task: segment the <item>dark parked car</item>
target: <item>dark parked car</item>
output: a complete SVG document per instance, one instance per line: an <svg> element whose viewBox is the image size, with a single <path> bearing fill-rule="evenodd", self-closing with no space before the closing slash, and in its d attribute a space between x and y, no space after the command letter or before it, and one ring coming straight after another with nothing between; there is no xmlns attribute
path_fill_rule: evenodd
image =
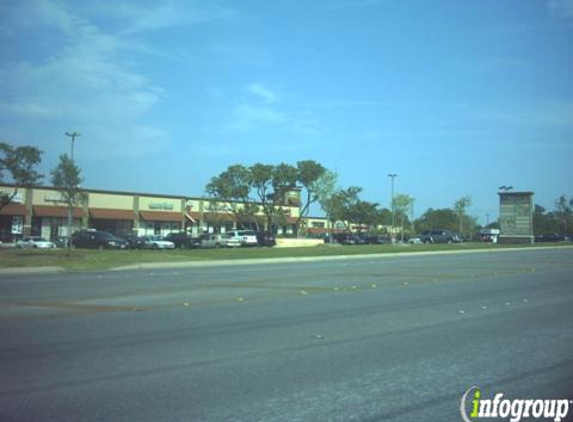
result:
<svg viewBox="0 0 573 422"><path fill-rule="evenodd" d="M111 249L127 249L129 245L126 241L115 236L108 232L88 229L89 230L83 230L76 232L72 235L72 243L74 247L81 248Z"/></svg>
<svg viewBox="0 0 573 422"><path fill-rule="evenodd" d="M125 239L126 240L128 244L128 248L133 249L142 249L143 247L143 238L138 236L127 235Z"/></svg>
<svg viewBox="0 0 573 422"><path fill-rule="evenodd" d="M566 236L562 236L557 234L542 234L544 235L539 235L535 236L535 242L553 242L551 243L558 242L562 242L567 240Z"/></svg>
<svg viewBox="0 0 573 422"><path fill-rule="evenodd" d="M165 239L174 243L176 248L183 249L199 248L201 244L201 240L197 238L193 238L192 236L185 233L171 233L167 235L166 234Z"/></svg>
<svg viewBox="0 0 573 422"><path fill-rule="evenodd" d="M391 243L391 239L389 236L381 235L371 235L366 237L366 243L371 244L387 244Z"/></svg>
<svg viewBox="0 0 573 422"><path fill-rule="evenodd" d="M274 236L271 233L267 232L259 232L258 234L257 232L257 237L258 245L261 246L271 247L276 245L276 240Z"/></svg>
<svg viewBox="0 0 573 422"><path fill-rule="evenodd" d="M440 230L428 230L421 233L419 237L422 243L445 243L450 244L455 243L459 243L462 241L459 235L455 232L448 230L438 229Z"/></svg>

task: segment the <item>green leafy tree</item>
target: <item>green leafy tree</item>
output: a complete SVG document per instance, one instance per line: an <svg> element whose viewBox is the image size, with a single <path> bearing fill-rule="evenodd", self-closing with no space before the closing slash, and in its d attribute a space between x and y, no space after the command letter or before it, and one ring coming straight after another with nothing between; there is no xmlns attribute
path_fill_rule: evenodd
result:
<svg viewBox="0 0 573 422"><path fill-rule="evenodd" d="M350 196L347 200L346 210L344 214L346 220L358 226L360 231L361 227L367 226L368 230L377 223L379 214L377 208L379 204L359 199L355 200Z"/></svg>
<svg viewBox="0 0 573 422"><path fill-rule="evenodd" d="M256 215L260 210L259 206L253 203L250 197L251 185L250 186L251 177L250 170L246 167L242 165L232 165L219 175L211 178L210 182L206 185L206 191L208 195L222 202L229 204L236 221L255 229L259 230L258 220Z"/></svg>
<svg viewBox="0 0 573 422"><path fill-rule="evenodd" d="M21 187L32 186L40 181L44 176L37 171L37 167L41 161L42 151L35 147L27 146L14 147L13 145L4 142L0 142L0 182L4 182L4 174L8 175L7 181L14 185L14 190L11 192L0 192L0 211L7 205L11 203Z"/></svg>
<svg viewBox="0 0 573 422"><path fill-rule="evenodd" d="M286 216L282 206L284 204L285 194L296 187L296 168L290 165L283 163L276 166L257 163L249 168L250 174L250 185L256 194L257 200L261 203L262 209L266 219L267 227L270 231L277 224L284 222Z"/></svg>
<svg viewBox="0 0 573 422"><path fill-rule="evenodd" d="M566 236L569 232L569 228L571 227L572 213L573 200L568 200L565 195L561 195L555 202L555 214L559 223L561 235Z"/></svg>
<svg viewBox="0 0 573 422"><path fill-rule="evenodd" d="M309 210L311 205L318 202L320 197L321 192L320 191L323 187L324 182L323 177L326 173L327 169L320 164L312 160L305 160L297 162L297 172L296 179L298 183L303 189L305 195L305 199L301 206L301 211L296 223L297 227L300 227L302 219L308 217Z"/></svg>
<svg viewBox="0 0 573 422"><path fill-rule="evenodd" d="M458 229L459 234L463 236L463 230L464 224L463 226L464 218L465 214L468 207L471 206L472 202L471 198L468 195L457 200L454 204L454 209L457 215L459 224Z"/></svg>
<svg viewBox="0 0 573 422"><path fill-rule="evenodd" d="M394 196L393 204L393 208L397 214L399 218L400 222L400 229L401 241L405 240L404 239L404 226L408 219L407 215L411 208L414 200L415 199L406 194L398 194Z"/></svg>
<svg viewBox="0 0 573 422"><path fill-rule="evenodd" d="M318 198L318 202L321 208L325 213L328 220L331 222L330 227L333 228L333 215L337 214L337 203L333 199L334 195L340 190L337 186L338 182L338 177L337 173L329 170L326 170L323 174L314 184L314 189Z"/></svg>
<svg viewBox="0 0 573 422"><path fill-rule="evenodd" d="M448 208L442 209L435 209L430 208L415 221L416 229L420 232L425 230L438 229L456 230L459 224L458 221L458 216L454 210Z"/></svg>
<svg viewBox="0 0 573 422"><path fill-rule="evenodd" d="M67 223L68 231L68 247L71 247L72 215L73 209L79 205L84 204L87 200L87 194L80 188L83 181L81 174L81 170L67 154L64 154L59 157L59 164L51 172L51 183L60 193L62 199L67 206L68 210L68 219Z"/></svg>

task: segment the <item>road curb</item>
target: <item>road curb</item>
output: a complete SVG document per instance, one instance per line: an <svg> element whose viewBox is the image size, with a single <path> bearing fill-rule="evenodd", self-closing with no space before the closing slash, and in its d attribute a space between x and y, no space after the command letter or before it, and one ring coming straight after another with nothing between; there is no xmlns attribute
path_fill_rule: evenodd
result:
<svg viewBox="0 0 573 422"><path fill-rule="evenodd" d="M4 268L0 269L0 275L15 275L38 274L49 274L62 273L66 271L64 268L52 266L48 266L44 267L14 267Z"/></svg>
<svg viewBox="0 0 573 422"><path fill-rule="evenodd" d="M498 253L515 251L516 252L562 249L571 249L573 246L546 246L544 247L512 248L486 249L450 250L444 251L424 251L412 252L404 251L376 254L345 255L300 257L265 258L253 259L221 260L199 261L190 261L158 263L144 263L132 264L109 269L89 270L94 272L99 271L109 271L113 272L141 270L179 268L195 268L219 266L235 266L281 264L328 261L357 260L389 258L416 256L426 256L450 254L450 255L476 253ZM18 267L0 268L0 275L56 274L60 273L71 272L61 267L49 266L43 267Z"/></svg>
<svg viewBox="0 0 573 422"><path fill-rule="evenodd" d="M397 252L378 254L344 255L304 257L294 257L272 258L225 260L197 261L192 261L161 263L147 263L133 264L110 269L107 271L126 271L156 269L184 268L224 266L263 265L267 264L330 261L370 259L390 258L414 256L426 256L450 254L449 255L475 253L490 253L520 251L532 251L562 249L571 249L573 246L557 246L553 247L508 248L506 248L488 250L484 249L477 249L446 251Z"/></svg>

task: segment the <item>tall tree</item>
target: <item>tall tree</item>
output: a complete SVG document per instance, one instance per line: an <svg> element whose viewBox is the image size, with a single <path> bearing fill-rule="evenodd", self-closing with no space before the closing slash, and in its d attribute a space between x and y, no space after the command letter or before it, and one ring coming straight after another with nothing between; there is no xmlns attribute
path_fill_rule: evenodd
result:
<svg viewBox="0 0 573 422"><path fill-rule="evenodd" d="M463 236L463 225L464 217L466 210L472 203L471 197L466 196L457 200L454 204L454 209L458 217L459 226L458 227L460 236Z"/></svg>
<svg viewBox="0 0 573 422"><path fill-rule="evenodd" d="M300 227L302 219L308 217L309 210L311 205L319 201L319 190L323 187L321 179L327 170L320 164L312 160L297 161L297 172L296 179L298 183L303 189L305 195L305 199L301 206L300 213L296 223L297 227Z"/></svg>
<svg viewBox="0 0 573 422"><path fill-rule="evenodd" d="M565 195L561 195L555 202L555 213L560 225L561 231L561 235L566 236L568 233L570 225L570 221L572 218L572 209L570 205L573 205L573 200L568 201Z"/></svg>
<svg viewBox="0 0 573 422"><path fill-rule="evenodd" d="M8 174L8 182L15 184L13 192L0 192L0 211L7 205L12 202L18 193L19 188L28 186L32 186L40 181L44 176L37 171L37 167L41 161L42 151L35 147L27 146L14 147L13 145L4 142L0 142L0 182L3 182L4 173Z"/></svg>
<svg viewBox="0 0 573 422"><path fill-rule="evenodd" d="M441 229L456 230L458 226L458 217L454 210L448 208L442 209L434 209L430 208L416 220L415 225L418 231L421 231L435 229Z"/></svg>
<svg viewBox="0 0 573 422"><path fill-rule="evenodd" d="M260 209L256 204L253 204L250 194L251 188L250 183L251 177L249 169L242 165L232 165L219 175L211 178L210 182L206 185L206 192L212 197L229 205L236 221L249 226L259 231L258 220L256 216Z"/></svg>
<svg viewBox="0 0 573 422"><path fill-rule="evenodd" d="M404 237L404 224L408 218L407 215L410 210L414 200L415 199L406 194L398 194L394 196L393 203L393 208L400 217L400 228L401 240L403 243Z"/></svg>
<svg viewBox="0 0 573 422"><path fill-rule="evenodd" d="M68 238L68 247L71 247L72 215L73 209L87 201L87 194L80 188L83 181L81 174L81 170L67 154L64 154L59 157L59 164L51 172L51 184L60 192L62 200L66 203L68 210L67 222Z"/></svg>
<svg viewBox="0 0 573 422"><path fill-rule="evenodd" d="M285 215L283 207L286 193L296 187L296 168L290 165L283 163L276 166L257 163L249 168L250 176L250 184L262 206L262 210L265 215L268 230L271 230L275 225L284 221Z"/></svg>
<svg viewBox="0 0 573 422"><path fill-rule="evenodd" d="M334 214L336 214L336 205L332 198L339 189L337 186L338 181L338 177L337 173L329 170L326 170L320 178L313 184L318 200L319 205L325 213L328 221L332 223ZM331 230L334 224L330 224Z"/></svg>

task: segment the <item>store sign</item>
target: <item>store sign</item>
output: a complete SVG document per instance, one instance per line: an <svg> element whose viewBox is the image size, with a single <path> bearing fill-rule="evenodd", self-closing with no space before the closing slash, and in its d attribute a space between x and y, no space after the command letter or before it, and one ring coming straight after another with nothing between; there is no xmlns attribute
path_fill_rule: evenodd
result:
<svg viewBox="0 0 573 422"><path fill-rule="evenodd" d="M48 203L48 202L59 203L65 203L65 201L63 198L59 197L44 196L44 201Z"/></svg>
<svg viewBox="0 0 573 422"><path fill-rule="evenodd" d="M233 208L229 205L223 205L209 204L206 208L207 213L208 212L233 212Z"/></svg>
<svg viewBox="0 0 573 422"><path fill-rule="evenodd" d="M150 203L148 207L152 210L173 210L174 206L172 203L162 202L164 203Z"/></svg>
<svg viewBox="0 0 573 422"><path fill-rule="evenodd" d="M13 216L12 220L12 224L11 233L14 234L18 234L18 235L23 233L23 217L21 216Z"/></svg>
<svg viewBox="0 0 573 422"><path fill-rule="evenodd" d="M14 194L14 192L10 192L0 191L0 195L3 196L7 196L11 197L11 202L9 203L23 203L23 196L21 192L18 192Z"/></svg>

